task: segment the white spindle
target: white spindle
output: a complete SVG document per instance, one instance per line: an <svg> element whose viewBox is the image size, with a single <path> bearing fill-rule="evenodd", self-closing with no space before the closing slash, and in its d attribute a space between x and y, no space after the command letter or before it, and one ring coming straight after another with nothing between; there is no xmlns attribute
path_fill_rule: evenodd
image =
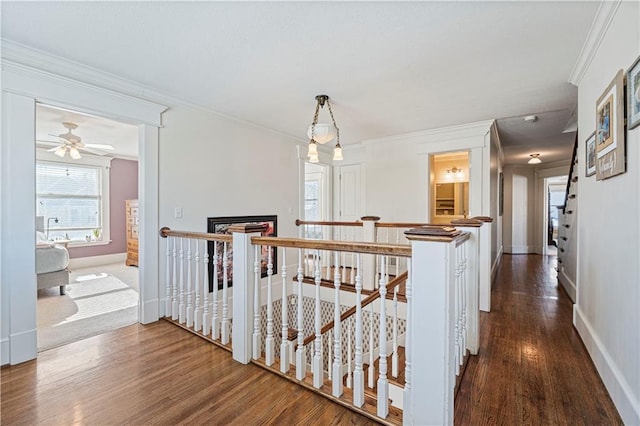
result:
<svg viewBox="0 0 640 426"><path fill-rule="evenodd" d="M412 304L412 278L411 260L410 257L407 261L407 279L405 285L406 307L405 357L405 385L403 393L403 420L408 424L412 424L413 414L411 411L412 407L411 401L412 395L412 372L411 349L412 343L411 339L412 317L412 313L413 309Z"/></svg>
<svg viewBox="0 0 640 426"><path fill-rule="evenodd" d="M166 287L165 312L165 316L168 317L172 315L172 297L171 274L171 247L172 237L168 237L166 240L166 253L167 257L166 262L166 273L165 277L166 283Z"/></svg>
<svg viewBox="0 0 640 426"><path fill-rule="evenodd" d="M172 311L172 320L178 320L179 316L179 307L178 284L177 276L178 266L178 261L177 242L176 237L170 237L173 241L173 254L172 252L173 259L173 274L172 285L173 289L172 306L171 313Z"/></svg>
<svg viewBox="0 0 640 426"><path fill-rule="evenodd" d="M316 250L315 269L315 337L314 354L312 366L313 372L313 386L318 389L323 385L322 337L321 332L321 301L320 297L321 277L320 267L321 267L320 251Z"/></svg>
<svg viewBox="0 0 640 426"><path fill-rule="evenodd" d="M219 281L219 273L218 267L220 260L218 249L219 242L214 241L213 245L214 249L212 265L213 276L212 299L212 317L211 324L212 329L211 331L213 340L218 340L220 337L220 327L218 291Z"/></svg>
<svg viewBox="0 0 640 426"><path fill-rule="evenodd" d="M186 319L186 323L187 327L192 327L194 318L194 309L193 300L194 296L193 291L192 263L193 259L192 255L191 242L190 237L187 241L187 298Z"/></svg>
<svg viewBox="0 0 640 426"><path fill-rule="evenodd" d="M355 283L356 266L355 265L354 258L355 254L353 253L351 253L351 263L350 278L349 282L351 283Z"/></svg>
<svg viewBox="0 0 640 426"><path fill-rule="evenodd" d="M399 373L398 358L398 286L394 287L393 306L393 331L392 329L393 337L392 370L392 376L397 378Z"/></svg>
<svg viewBox="0 0 640 426"><path fill-rule="evenodd" d="M273 321L273 306L272 283L273 268L272 259L272 249L269 245L268 250L267 275L267 334L265 344L265 362L267 366L271 366L273 364L275 356Z"/></svg>
<svg viewBox="0 0 640 426"><path fill-rule="evenodd" d="M379 377L377 383L377 414L379 417L386 418L389 411L389 386L387 378L387 354L386 315L386 309L387 279L386 270L387 256L381 256L380 262L381 266L380 296L379 335Z"/></svg>
<svg viewBox="0 0 640 426"><path fill-rule="evenodd" d="M355 333L355 362L353 390L353 402L356 407L362 407L364 400L364 383L363 360L363 325L362 302L362 279L360 273L360 268L361 256L358 252L357 256L356 265L352 264L352 268L356 270L355 282L356 296ZM350 364L350 355L348 358ZM349 334L351 333L349 328Z"/></svg>
<svg viewBox="0 0 640 426"><path fill-rule="evenodd" d="M347 272L346 266L347 262L346 261L346 256L349 255L345 252L341 252L341 264L342 266L340 270L340 276L341 282L346 283L348 282Z"/></svg>
<svg viewBox="0 0 640 426"><path fill-rule="evenodd" d="M328 352L327 361L327 377L329 381L331 381L333 376L332 373L332 363L333 359L332 354L332 336L333 330L329 330L329 331L326 336Z"/></svg>
<svg viewBox="0 0 640 426"><path fill-rule="evenodd" d="M306 373L306 359L304 343L303 291L303 249L298 249L298 259L297 280L298 284L297 291L297 337L296 360L296 376L297 380L304 380Z"/></svg>
<svg viewBox="0 0 640 426"><path fill-rule="evenodd" d="M179 323L185 323L186 317L185 293L184 270L184 253L183 238L181 238L180 243L180 292L179 315Z"/></svg>
<svg viewBox="0 0 640 426"><path fill-rule="evenodd" d="M282 321L282 331L281 329L282 338L280 354L280 370L284 373L288 372L290 367L290 343L288 337L288 330L289 326L288 321L288 306L289 298L288 300L287 281L286 256L286 248L282 247L282 267L281 271L282 277L282 298L281 303Z"/></svg>
<svg viewBox="0 0 640 426"><path fill-rule="evenodd" d="M229 268L228 249L228 243L224 241L223 250L223 278L222 301L222 311L221 334L221 344L228 344L230 337L230 331L228 301L228 272Z"/></svg>
<svg viewBox="0 0 640 426"><path fill-rule="evenodd" d="M252 338L252 355L253 359L257 359L260 357L261 345L260 316L260 287L261 283L260 280L261 276L260 251L260 246L256 245L254 248L254 302L254 320Z"/></svg>
<svg viewBox="0 0 640 426"><path fill-rule="evenodd" d="M336 380L333 380L332 393L334 397L340 397L343 392L343 384L341 378L341 370L342 366L341 357L342 352L341 345L341 333L340 288L341 284L340 277L340 272L339 268L340 264L339 260L340 254L339 252L335 252L334 279L334 285L335 289L334 294L334 349L333 372L333 376Z"/></svg>
<svg viewBox="0 0 640 426"><path fill-rule="evenodd" d="M373 388L375 383L375 378L374 355L374 311L373 302L370 305L370 315L369 346L369 365L367 377L369 379L367 384L369 388Z"/></svg>
<svg viewBox="0 0 640 426"><path fill-rule="evenodd" d="M352 360L351 340L352 336L351 329L349 326L348 330L347 347L347 381L346 385L348 389L353 387L352 364L351 358Z"/></svg>
<svg viewBox="0 0 640 426"><path fill-rule="evenodd" d="M200 241L197 239L195 239L195 278L194 282L195 292L194 317L194 330L199 332L202 328L202 307L200 277Z"/></svg>
<svg viewBox="0 0 640 426"><path fill-rule="evenodd" d="M395 260L395 277L398 277L400 273L400 269L401 257L396 257ZM395 242L396 244L400 244L399 238L400 234L399 229L395 227Z"/></svg>
<svg viewBox="0 0 640 426"><path fill-rule="evenodd" d="M202 320L202 332L204 335L208 335L210 331L210 326L209 295L209 264L210 260L209 255L209 244L206 239L204 242L204 252L203 279L202 290L203 298L202 303L203 307Z"/></svg>

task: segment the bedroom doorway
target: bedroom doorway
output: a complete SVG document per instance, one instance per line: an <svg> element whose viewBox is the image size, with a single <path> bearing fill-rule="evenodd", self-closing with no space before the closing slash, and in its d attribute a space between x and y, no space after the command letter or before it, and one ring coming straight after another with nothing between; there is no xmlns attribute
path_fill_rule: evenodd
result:
<svg viewBox="0 0 640 426"><path fill-rule="evenodd" d="M138 200L138 127L96 116L36 103L36 234L37 310L37 338L38 352L139 322L139 272L137 267L126 265L127 252L132 249L130 215L126 208L131 200ZM137 237L135 247L137 260Z"/></svg>

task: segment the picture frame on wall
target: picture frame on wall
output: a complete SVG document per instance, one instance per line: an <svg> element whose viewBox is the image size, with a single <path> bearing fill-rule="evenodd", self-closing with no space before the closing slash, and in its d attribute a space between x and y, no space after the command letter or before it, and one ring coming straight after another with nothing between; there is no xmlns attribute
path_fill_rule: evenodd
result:
<svg viewBox="0 0 640 426"><path fill-rule="evenodd" d="M504 210L504 176L502 172L500 172L499 175L499 213L498 211L499 216L503 216Z"/></svg>
<svg viewBox="0 0 640 426"><path fill-rule="evenodd" d="M624 123L625 116L624 111L624 71L620 69L614 78L596 102L596 180L604 180L626 172L625 134Z"/></svg>
<svg viewBox="0 0 640 426"><path fill-rule="evenodd" d="M627 75L627 125L628 129L632 129L640 125L640 57L638 57L628 70Z"/></svg>
<svg viewBox="0 0 640 426"><path fill-rule="evenodd" d="M594 131L587 139L585 143L586 150L585 163L585 173L586 177L593 176L596 172L596 132Z"/></svg>

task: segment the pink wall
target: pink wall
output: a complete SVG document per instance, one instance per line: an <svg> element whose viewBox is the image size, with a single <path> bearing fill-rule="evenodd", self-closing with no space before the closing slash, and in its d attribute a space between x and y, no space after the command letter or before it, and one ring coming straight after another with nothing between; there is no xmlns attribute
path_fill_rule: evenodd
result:
<svg viewBox="0 0 640 426"><path fill-rule="evenodd" d="M75 258L96 256L126 252L126 232L125 199L138 199L138 162L129 160L117 159L113 159L111 163L110 176L110 223L111 243L104 245L85 247L69 248L69 252L70 258Z"/></svg>

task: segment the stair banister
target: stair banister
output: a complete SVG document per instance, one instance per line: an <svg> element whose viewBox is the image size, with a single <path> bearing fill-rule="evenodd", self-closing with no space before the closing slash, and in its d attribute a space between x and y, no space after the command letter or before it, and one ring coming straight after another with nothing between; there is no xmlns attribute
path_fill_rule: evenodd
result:
<svg viewBox="0 0 640 426"><path fill-rule="evenodd" d="M366 254L362 256L362 268L363 290L375 290L378 278L376 272L376 256ZM377 216L363 216L361 218L363 225L363 242L371 242L375 243L377 239L376 224L381 218Z"/></svg>

